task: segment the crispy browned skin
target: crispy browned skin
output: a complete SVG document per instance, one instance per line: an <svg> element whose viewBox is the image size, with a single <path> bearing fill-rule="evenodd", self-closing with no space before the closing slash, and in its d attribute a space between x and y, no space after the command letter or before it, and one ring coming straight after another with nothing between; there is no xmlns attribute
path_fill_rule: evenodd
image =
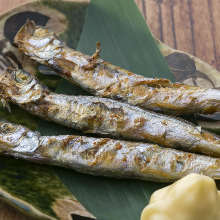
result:
<svg viewBox="0 0 220 220"><path fill-rule="evenodd" d="M213 89L204 89L192 86L180 84L172 84L168 79L158 79L146 78L128 71L119 67L113 65L99 58L99 46L93 56L85 55L68 47L61 41L57 38L55 34L41 27L35 25L34 21L29 21L20 29L15 38L15 42L18 46L20 50L33 59L39 62L50 66L59 71L60 75L70 81L79 85L86 90L97 96L118 99L133 105L143 107L141 108L176 114L180 114L199 113L208 114L220 111L220 91Z"/></svg>
<svg viewBox="0 0 220 220"><path fill-rule="evenodd" d="M121 178L135 178L145 180L151 180L161 182L175 181L190 173L198 173L206 175L216 179L220 179L220 160L215 158L189 153L167 148L165 149L153 144L143 143L136 143L132 142L115 140L107 138L96 138L72 135L48 136L40 136L39 132L34 132L22 126L10 123L4 121L0 121L0 153L17 157L35 162L66 167L84 173Z"/></svg>
<svg viewBox="0 0 220 220"><path fill-rule="evenodd" d="M22 70L17 69L4 71L0 76L0 96L7 100L17 104L24 109L44 119L56 122L60 124L80 130L85 133L92 133L106 135L113 137L145 142L152 142L163 146L180 149L184 149L191 152L199 152L220 157L220 138L213 134L207 133L189 122L157 113L152 112L133 106L110 99L91 96L72 96L53 93L39 83L35 76Z"/></svg>

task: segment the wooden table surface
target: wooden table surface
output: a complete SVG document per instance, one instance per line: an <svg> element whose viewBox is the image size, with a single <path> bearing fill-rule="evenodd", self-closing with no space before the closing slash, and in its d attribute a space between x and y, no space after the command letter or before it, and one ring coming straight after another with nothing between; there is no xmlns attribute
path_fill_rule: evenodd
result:
<svg viewBox="0 0 220 220"><path fill-rule="evenodd" d="M188 52L202 59L220 70L220 12L219 14L220 6L220 0L135 0L141 12L149 26L152 32L157 38L174 48ZM0 220L27 220L28 218L24 216L2 202L0 202ZM23 3L31 1L32 0L0 0L0 13L15 7Z"/></svg>

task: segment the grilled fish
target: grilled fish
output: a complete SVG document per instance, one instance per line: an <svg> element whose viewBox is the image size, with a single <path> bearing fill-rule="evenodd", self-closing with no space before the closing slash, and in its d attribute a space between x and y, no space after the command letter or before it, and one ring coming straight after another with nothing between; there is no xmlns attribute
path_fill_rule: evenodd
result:
<svg viewBox="0 0 220 220"><path fill-rule="evenodd" d="M206 156L189 153L167 148L162 148L156 145L145 143L139 143L115 140L107 138L97 138L82 136L71 135L51 136L42 136L37 132L32 131L22 126L0 120L0 154L8 155L34 162L60 166L70 168L79 172L95 175L107 176L121 178L135 178L145 180L149 180L161 182L167 182L179 179L190 173L198 173L206 175L216 179L220 179L220 159L213 158Z"/></svg>
<svg viewBox="0 0 220 220"><path fill-rule="evenodd" d="M92 133L130 140L155 143L165 147L178 148L194 152L200 152L218 157L220 156L220 138L210 133L203 131L198 127L185 121L176 118L144 110L128 104L109 99L90 96L72 96L54 93L42 86L34 75L19 69L9 69L0 75L0 95L4 103L13 102L33 114L45 119L76 129L80 130L85 133Z"/></svg>
<svg viewBox="0 0 220 220"><path fill-rule="evenodd" d="M55 34L42 27L36 26L33 21L27 21L27 23L20 29L15 38L15 44L17 44L18 48L34 60L40 63L48 65L57 70L59 75L60 75L73 83L77 84L89 92L97 96L115 99L149 110L165 112L171 114L185 114L196 113L209 114L220 111L220 91L215 89L203 89L198 87L175 83L175 85L166 79L159 79L147 78L140 76L119 67L113 65L99 58L100 46L98 46L96 52L91 56L85 55L66 46L65 43L58 39Z"/></svg>

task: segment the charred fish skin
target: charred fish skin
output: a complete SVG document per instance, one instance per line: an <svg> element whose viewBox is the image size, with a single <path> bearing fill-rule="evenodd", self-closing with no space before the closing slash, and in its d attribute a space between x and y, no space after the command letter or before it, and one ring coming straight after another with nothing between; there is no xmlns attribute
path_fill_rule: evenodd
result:
<svg viewBox="0 0 220 220"><path fill-rule="evenodd" d="M26 55L40 63L48 65L59 71L58 74L70 81L79 85L86 90L97 96L110 98L120 100L145 109L164 112L171 114L183 114L198 113L209 114L220 111L220 91L215 89L204 89L192 86L180 84L172 84L168 79L155 79L143 77L113 65L99 58L100 49L98 47L93 56L84 55L84 54L67 47L64 42L60 41L55 34L42 27L36 26L33 21L28 21L18 32L14 40L20 50L24 52Z"/></svg>
<svg viewBox="0 0 220 220"><path fill-rule="evenodd" d="M145 143L139 143L115 140L107 138L97 138L72 135L50 136L42 136L37 132L32 131L22 126L3 121L0 121L0 153L4 155L13 156L17 158L25 159L30 161L44 164L53 165L69 168L79 172L96 175L120 178L134 178L138 179L162 182L168 182L177 180L190 173L200 173L211 177L215 179L220 179L220 159L189 153L167 148L162 148L156 145Z"/></svg>
<svg viewBox="0 0 220 220"><path fill-rule="evenodd" d="M0 75L0 85L1 97L18 105L29 112L42 118L51 121L76 129L80 130L85 133L92 133L130 140L155 143L166 147L182 149L192 152L197 152L220 157L220 138L210 133L204 131L188 122L160 114L144 110L128 104L109 99L89 96L72 96L54 93L43 87L34 76L29 73L19 69L10 69Z"/></svg>

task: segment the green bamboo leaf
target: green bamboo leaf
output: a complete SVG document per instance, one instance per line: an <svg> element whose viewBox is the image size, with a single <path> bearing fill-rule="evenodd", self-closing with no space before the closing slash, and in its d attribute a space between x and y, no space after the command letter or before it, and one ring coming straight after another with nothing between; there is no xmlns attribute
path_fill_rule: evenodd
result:
<svg viewBox="0 0 220 220"><path fill-rule="evenodd" d="M86 20L83 31L81 35L79 44L77 49L87 54L92 54L95 50L96 42L99 41L101 42L102 51L101 56L105 60L139 74L149 77L160 77L167 78L174 81L173 75L170 71L166 62L157 47L151 33L148 28L134 1L130 0L126 1L120 0L107 1L95 0L90 3Z"/></svg>

